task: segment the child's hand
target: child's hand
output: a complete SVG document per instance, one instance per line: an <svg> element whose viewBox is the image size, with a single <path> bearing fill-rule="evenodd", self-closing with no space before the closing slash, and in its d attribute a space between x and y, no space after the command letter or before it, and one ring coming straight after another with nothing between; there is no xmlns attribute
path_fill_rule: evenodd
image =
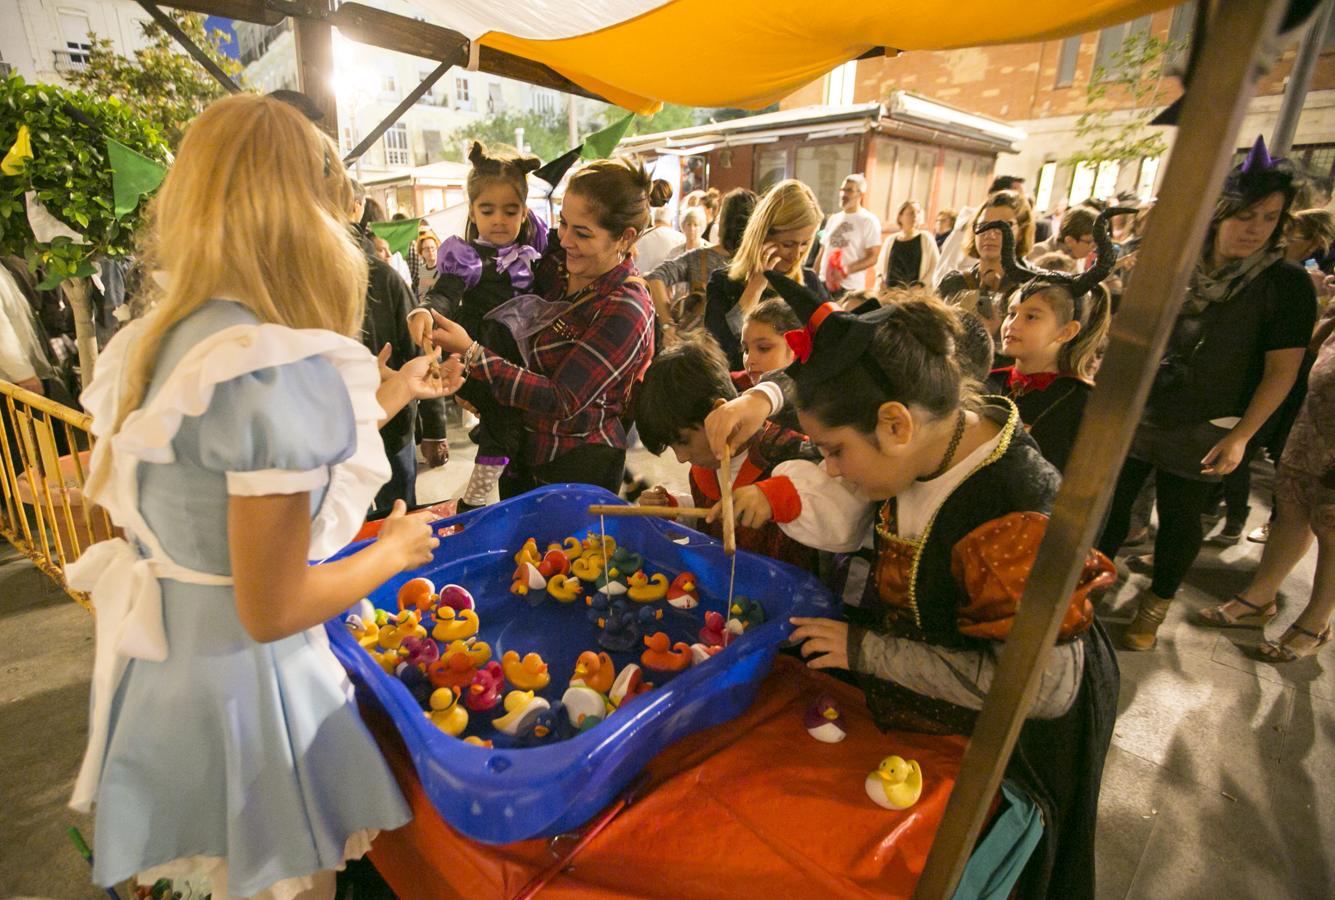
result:
<svg viewBox="0 0 1335 900"><path fill-rule="evenodd" d="M817 654L823 654L807 661L807 666L814 669L835 668L849 669L847 649L848 623L824 618L791 617L790 622L797 627L788 639L793 643L803 642L800 652L805 659Z"/></svg>
<svg viewBox="0 0 1335 900"><path fill-rule="evenodd" d="M390 553L396 565L396 571L402 571L424 565L432 560L432 551L439 546L439 539L434 536L431 526L433 515L428 509L407 516L405 502L397 499L389 516L384 520L376 543Z"/></svg>
<svg viewBox="0 0 1335 900"><path fill-rule="evenodd" d="M436 347L443 349L447 353L464 354L472 344L473 340L462 326L437 312L432 309L431 313L435 327L431 334L432 339Z"/></svg>
<svg viewBox="0 0 1335 900"><path fill-rule="evenodd" d="M746 392L711 411L705 419L704 428L711 451L717 459L722 459L725 444L737 449L761 429L772 410L771 402L762 392Z"/></svg>
<svg viewBox="0 0 1335 900"><path fill-rule="evenodd" d="M637 505L644 506L667 506L671 505L669 492L667 488L660 484L646 490L641 493L637 500Z"/></svg>
<svg viewBox="0 0 1335 900"><path fill-rule="evenodd" d="M734 517L738 524L747 528L760 528L772 518L772 508L765 494L756 486L751 485L733 490L733 505ZM712 506L707 521L711 523L720 519L722 512L721 502Z"/></svg>

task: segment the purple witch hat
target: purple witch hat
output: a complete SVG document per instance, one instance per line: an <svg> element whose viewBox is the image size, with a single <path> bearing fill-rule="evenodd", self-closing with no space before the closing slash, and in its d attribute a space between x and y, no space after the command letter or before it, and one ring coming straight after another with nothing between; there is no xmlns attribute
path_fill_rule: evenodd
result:
<svg viewBox="0 0 1335 900"><path fill-rule="evenodd" d="M1225 180L1223 191L1225 195L1240 199L1249 204L1277 191L1285 195L1286 205L1292 202L1298 187L1295 169L1289 159L1272 157L1266 146L1263 136L1259 135L1242 163L1231 171Z"/></svg>
<svg viewBox="0 0 1335 900"><path fill-rule="evenodd" d="M1272 159L1265 144L1263 135L1258 135L1256 140L1241 167L1240 173L1245 174L1268 171L1275 167L1276 161Z"/></svg>

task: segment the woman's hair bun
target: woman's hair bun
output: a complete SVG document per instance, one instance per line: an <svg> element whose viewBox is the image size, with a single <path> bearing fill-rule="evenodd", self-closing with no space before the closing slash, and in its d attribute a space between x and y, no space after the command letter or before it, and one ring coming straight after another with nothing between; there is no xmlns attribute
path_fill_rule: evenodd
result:
<svg viewBox="0 0 1335 900"><path fill-rule="evenodd" d="M890 308L894 311L887 315L914 340L930 353L939 356L948 356L952 354L961 332L960 324L953 310L943 302L934 298L914 298L895 303Z"/></svg>
<svg viewBox="0 0 1335 900"><path fill-rule="evenodd" d="M648 196L650 207L657 208L664 206L672 199L673 191L671 184L665 180L661 179L654 179L649 188Z"/></svg>

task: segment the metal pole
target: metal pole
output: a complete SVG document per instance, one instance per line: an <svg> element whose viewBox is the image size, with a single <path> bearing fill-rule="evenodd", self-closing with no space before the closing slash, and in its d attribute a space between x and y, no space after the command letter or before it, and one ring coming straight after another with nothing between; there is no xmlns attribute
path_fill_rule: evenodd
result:
<svg viewBox="0 0 1335 900"><path fill-rule="evenodd" d="M1297 52L1292 71L1288 78L1279 115L1270 144L1270 152L1276 156L1286 156L1292 148L1298 122L1314 73L1316 63L1324 45L1334 0L1324 0L1311 15L1311 20Z"/></svg>
<svg viewBox="0 0 1335 900"><path fill-rule="evenodd" d="M919 900L951 898L986 818L1039 685L1045 663L1121 469L1178 312L1187 281L1232 154L1233 141L1259 74L1264 50L1274 36L1286 3L1281 0L1228 0L1212 15L1196 75L1184 98L1177 141L1169 160L1159 203L1151 215L1138 264L1141 273L1132 281L1113 325L1112 342L1081 425L1065 477L989 691L962 760L956 782L914 895Z"/></svg>

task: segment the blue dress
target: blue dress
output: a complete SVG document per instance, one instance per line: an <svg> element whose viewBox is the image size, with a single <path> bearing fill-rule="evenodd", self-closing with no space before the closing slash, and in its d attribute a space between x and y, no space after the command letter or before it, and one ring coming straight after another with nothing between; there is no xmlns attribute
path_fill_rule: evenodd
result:
<svg viewBox="0 0 1335 900"><path fill-rule="evenodd" d="M161 662L131 659L115 691L96 807L94 882L103 885L179 860L225 858L228 895L252 896L286 880L340 867L366 845L366 829L394 829L409 820L409 811L355 704L351 686L319 627L270 643L257 643L239 621L232 587L160 579L163 627L169 651ZM301 473L321 473L352 455L356 445L353 408L345 382L326 358L314 356L250 372L215 385L205 413L182 419L171 441L172 463L138 463L138 509L172 562L199 572L230 576L227 523L228 495L252 475L301 480ZM199 343L226 328L256 324L253 314L240 304L212 300L173 328L162 345L146 404L175 366ZM322 485L311 490L313 516L325 497Z"/></svg>

